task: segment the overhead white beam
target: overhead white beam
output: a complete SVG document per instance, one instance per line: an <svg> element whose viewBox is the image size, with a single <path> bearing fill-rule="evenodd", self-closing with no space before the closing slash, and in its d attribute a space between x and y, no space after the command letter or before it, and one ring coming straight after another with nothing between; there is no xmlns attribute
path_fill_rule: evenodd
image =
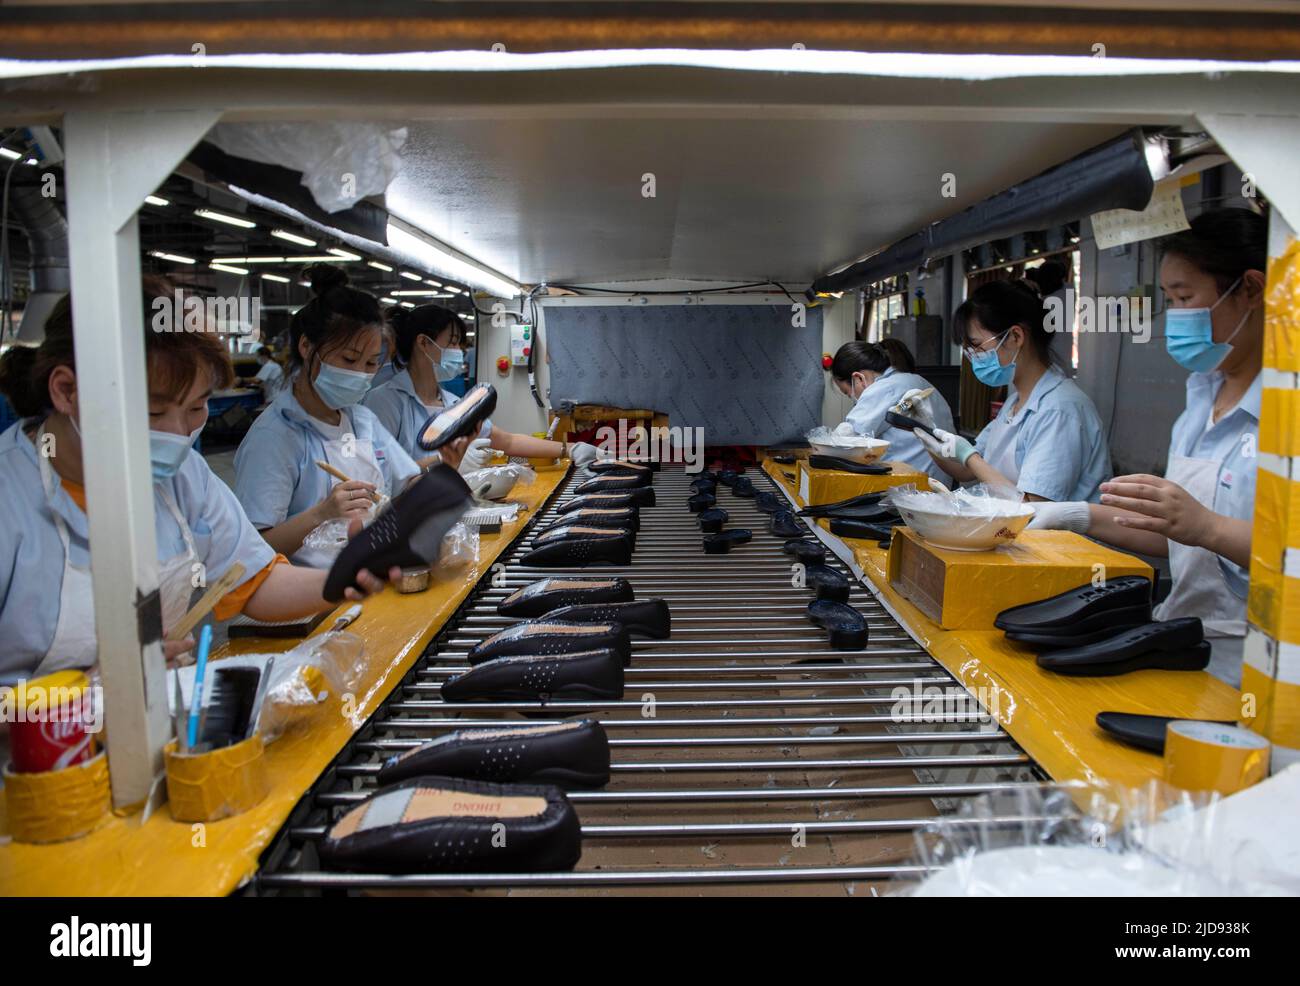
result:
<svg viewBox="0 0 1300 986"><path fill-rule="evenodd" d="M144 802L161 767L161 752L169 733L148 434L147 391L137 213L145 195L154 191L221 114L210 112L68 113L64 119L72 303L94 603L100 667L103 679L107 745L114 804L120 808Z"/></svg>
<svg viewBox="0 0 1300 986"><path fill-rule="evenodd" d="M1200 115L1201 122L1240 169L1250 177L1292 228L1300 228L1300 187L1295 174L1296 161L1300 159L1300 116L1265 115L1250 113L1216 113Z"/></svg>

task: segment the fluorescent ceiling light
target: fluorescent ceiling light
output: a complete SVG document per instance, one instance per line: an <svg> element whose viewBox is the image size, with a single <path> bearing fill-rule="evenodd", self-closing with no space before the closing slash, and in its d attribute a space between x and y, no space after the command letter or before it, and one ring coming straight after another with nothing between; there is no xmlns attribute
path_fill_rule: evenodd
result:
<svg viewBox="0 0 1300 986"><path fill-rule="evenodd" d="M441 288L444 286L443 283L433 279L425 278L424 282L436 288Z"/></svg>
<svg viewBox="0 0 1300 986"><path fill-rule="evenodd" d="M431 290L397 290L390 293L397 297L416 297L439 298L448 298L452 295L441 293Z"/></svg>
<svg viewBox="0 0 1300 986"><path fill-rule="evenodd" d="M358 261L362 259L360 255L337 248L328 248L329 253L344 260L351 261Z"/></svg>
<svg viewBox="0 0 1300 986"><path fill-rule="evenodd" d="M381 262L371 260L366 263L373 268L387 272L392 272L394 268L391 266Z"/></svg>
<svg viewBox="0 0 1300 986"><path fill-rule="evenodd" d="M154 195L147 195L144 200L146 204L159 207L164 207L170 205L170 201L164 198Z"/></svg>
<svg viewBox="0 0 1300 986"><path fill-rule="evenodd" d="M151 251L150 255L157 258L183 264L191 265L196 263L196 259L161 251Z"/></svg>
<svg viewBox="0 0 1300 986"><path fill-rule="evenodd" d="M390 297L381 297L381 302L391 305L397 304L397 299Z"/></svg>
<svg viewBox="0 0 1300 986"><path fill-rule="evenodd" d="M282 229L272 230L271 235L276 238L299 245L307 247L316 247L317 241L308 238Z"/></svg>
<svg viewBox="0 0 1300 986"><path fill-rule="evenodd" d="M416 307L413 303L404 301L400 303L401 307L412 309Z"/></svg>
<svg viewBox="0 0 1300 986"><path fill-rule="evenodd" d="M496 297L511 298L523 293L522 287L479 264L472 263L436 246L426 238L414 234L391 222L387 226L389 246L394 250L412 256L428 269L476 288L481 288Z"/></svg>
<svg viewBox="0 0 1300 986"><path fill-rule="evenodd" d="M226 265L215 261L210 264L210 268L216 270L229 273L233 273L241 275L249 275L249 269Z"/></svg>
<svg viewBox="0 0 1300 986"><path fill-rule="evenodd" d="M466 320L472 320L473 316L467 313L459 313L459 317Z"/></svg>
<svg viewBox="0 0 1300 986"><path fill-rule="evenodd" d="M287 258L280 256L250 256L246 257L217 257L218 262L238 264L280 264L285 262Z"/></svg>
<svg viewBox="0 0 1300 986"><path fill-rule="evenodd" d="M262 278L268 280L281 283L290 283L290 278L268 272L261 275Z"/></svg>
<svg viewBox="0 0 1300 986"><path fill-rule="evenodd" d="M401 271L399 275L410 280L418 282L424 280L419 275L406 271Z"/></svg>
<svg viewBox="0 0 1300 986"><path fill-rule="evenodd" d="M462 293L461 289L453 286L447 286L446 290L450 292L454 295L458 295Z"/></svg>
<svg viewBox="0 0 1300 986"><path fill-rule="evenodd" d="M313 263L317 262L330 263L341 263L346 262L343 258L328 254L316 255L290 256L283 259L290 263Z"/></svg>
<svg viewBox="0 0 1300 986"><path fill-rule="evenodd" d="M6 158L12 160L16 160L22 157L22 154L9 148L0 148L0 154Z"/></svg>
<svg viewBox="0 0 1300 986"><path fill-rule="evenodd" d="M195 209L195 215L207 219L246 229L256 228L256 223L243 218L222 213L207 209Z"/></svg>

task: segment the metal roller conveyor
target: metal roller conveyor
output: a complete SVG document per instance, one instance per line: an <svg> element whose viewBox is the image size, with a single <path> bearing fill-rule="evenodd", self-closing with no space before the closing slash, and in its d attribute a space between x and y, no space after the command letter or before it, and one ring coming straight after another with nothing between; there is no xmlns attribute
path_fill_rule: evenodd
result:
<svg viewBox="0 0 1300 986"><path fill-rule="evenodd" d="M591 894L610 888L689 887L694 894L751 884L750 892L865 893L926 872L915 861L915 833L980 795L1007 795L1043 779L1039 769L996 723L987 720L955 679L926 653L833 554L825 562L850 580L849 604L865 618L869 638L861 651L835 650L805 612L815 593L798 584L796 565L753 502L718 486L717 503L731 515L723 529L749 528L754 539L718 556L704 553L696 516L687 510L691 475L669 466L655 476L656 507L643 507L630 564L559 568L519 564L583 478L571 476L472 593L405 678L301 802L266 857L254 890L278 894L490 888L518 893ZM573 716L600 719L610 740L612 776L604 789L568 792L581 821L584 854L573 873L325 873L314 847L343 812L374 794L382 761L456 729L557 724ZM634 636L621 699L457 702L441 700L440 685L469 669L468 650L519 621L499 615L496 606L510 594L542 578L628 578L638 599L664 598L671 610L672 632L666 640ZM1029 819L1009 814L949 824L1017 825ZM748 470L756 488L785 496L764 474Z"/></svg>

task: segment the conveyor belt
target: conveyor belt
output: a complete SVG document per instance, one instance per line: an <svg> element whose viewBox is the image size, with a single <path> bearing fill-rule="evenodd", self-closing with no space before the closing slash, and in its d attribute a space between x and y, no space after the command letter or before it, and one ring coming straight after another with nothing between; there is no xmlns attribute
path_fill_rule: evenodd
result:
<svg viewBox="0 0 1300 986"><path fill-rule="evenodd" d="M717 503L731 514L726 528L748 527L755 539L725 555L704 555L696 517L687 511L690 475L668 466L654 478L658 506L641 508L641 527L631 565L574 569L525 567L518 561L580 480L571 477L504 557L504 569L486 577L403 682L303 800L265 858L255 890L264 893L490 887L596 893L603 887L691 886L691 892L872 892L895 878L915 876L914 833L971 798L1039 782L1037 768L1004 732L951 702L962 687L912 640L864 587L854 582L850 603L868 617L871 639L864 652L832 651L823 631L804 616L812 592L792 585L792 563L753 503L719 486ZM381 760L452 729L515 722L546 723L577 715L598 717L609 734L613 761L611 783L603 790L570 792L583 825L584 853L574 873L358 875L319 871L313 846L340 812L370 795ZM468 647L515 621L496 615L499 600L540 578L568 575L627 576L639 598L663 597L672 609L671 639L635 638L624 697L614 701L447 703L439 699L439 683L465 669ZM781 493L765 475L750 471L756 487Z"/></svg>

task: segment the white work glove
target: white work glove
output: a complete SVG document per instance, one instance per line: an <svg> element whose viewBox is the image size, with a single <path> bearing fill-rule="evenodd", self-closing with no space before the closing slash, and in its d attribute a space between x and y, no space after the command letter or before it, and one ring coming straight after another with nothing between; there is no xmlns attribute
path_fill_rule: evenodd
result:
<svg viewBox="0 0 1300 986"><path fill-rule="evenodd" d="M1079 534L1086 534L1091 524L1090 504L1082 501L1053 502L1049 501L1033 501L1034 514L1027 529L1066 530Z"/></svg>
<svg viewBox="0 0 1300 986"><path fill-rule="evenodd" d="M569 456L577 468L582 468L599 459L608 457L608 453L591 443L580 442L569 445Z"/></svg>
<svg viewBox="0 0 1300 986"><path fill-rule="evenodd" d="M931 455L937 458L952 459L963 465L976 452L970 442L958 435L937 428L933 430L933 435L917 427L913 432L916 437Z"/></svg>
<svg viewBox="0 0 1300 986"><path fill-rule="evenodd" d="M928 399L920 396L926 393L926 389L916 388L905 393L900 400L892 409L897 413L902 413L932 429L936 426L934 419L929 409ZM914 402L909 410L900 412L899 407L910 400Z"/></svg>
<svg viewBox="0 0 1300 986"><path fill-rule="evenodd" d="M834 428L833 433L838 436L852 436L856 434L855 430L852 424L847 421L843 421Z"/></svg>
<svg viewBox="0 0 1300 986"><path fill-rule="evenodd" d="M471 442L462 459L458 471L463 475L484 468L492 454L489 450L490 441L482 437Z"/></svg>

